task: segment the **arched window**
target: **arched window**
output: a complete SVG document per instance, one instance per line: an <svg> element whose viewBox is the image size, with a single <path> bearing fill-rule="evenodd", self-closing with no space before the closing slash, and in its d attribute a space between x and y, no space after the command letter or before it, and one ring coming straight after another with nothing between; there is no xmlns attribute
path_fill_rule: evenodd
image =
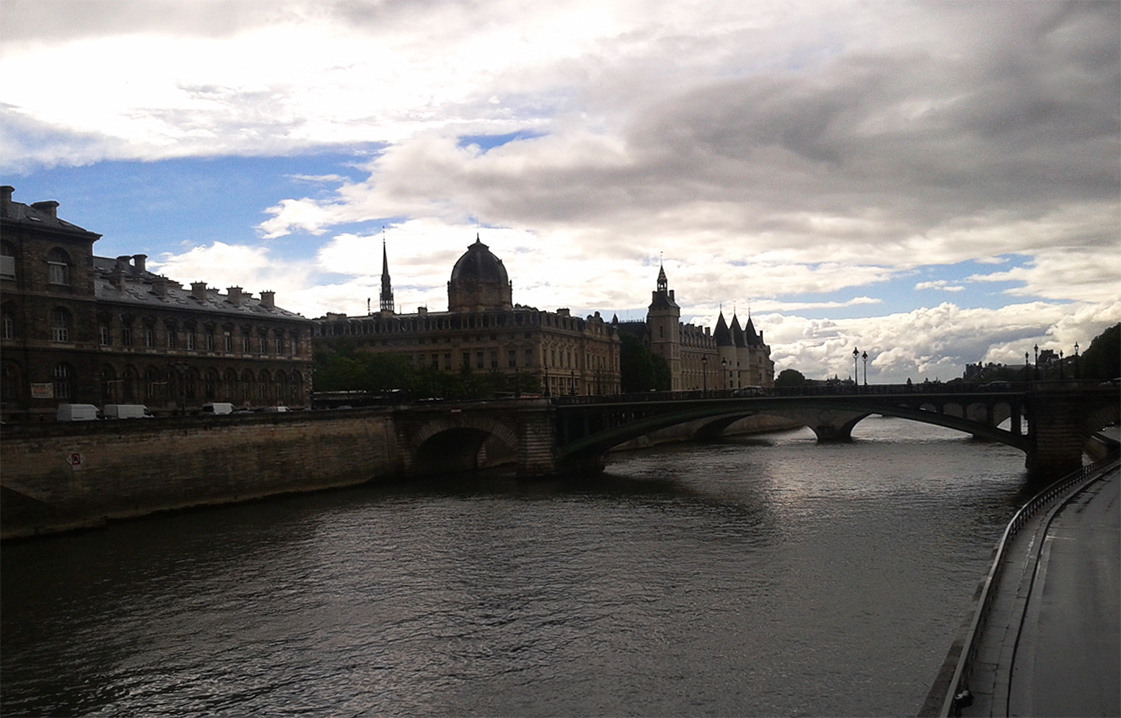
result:
<svg viewBox="0 0 1121 718"><path fill-rule="evenodd" d="M118 386L119 382L116 379L116 371L110 366L103 366L100 372L100 390L101 402L103 405L109 403L117 403L116 399L118 391Z"/></svg>
<svg viewBox="0 0 1121 718"><path fill-rule="evenodd" d="M220 390L220 399L224 401L236 401L238 397L237 389L238 383L236 370L230 369L226 369L223 375L223 381Z"/></svg>
<svg viewBox="0 0 1121 718"><path fill-rule="evenodd" d="M69 285L70 281L69 273L70 259L66 252L59 248L54 248L48 254L48 283L55 285Z"/></svg>
<svg viewBox="0 0 1121 718"><path fill-rule="evenodd" d="M120 397L123 403L135 403L137 394L137 388L138 374L135 368L128 366L123 371L122 376Z"/></svg>
<svg viewBox="0 0 1121 718"><path fill-rule="evenodd" d="M250 403L252 387L254 382L254 378L251 370L245 369L242 373L238 389L241 402L246 405Z"/></svg>
<svg viewBox="0 0 1121 718"><path fill-rule="evenodd" d="M0 241L0 277L12 279L16 279L16 267L14 246L10 243L6 241Z"/></svg>
<svg viewBox="0 0 1121 718"><path fill-rule="evenodd" d="M5 309L0 314L0 335L4 339L15 339L15 319L12 311Z"/></svg>
<svg viewBox="0 0 1121 718"><path fill-rule="evenodd" d="M294 405L303 403L303 382L301 373L297 371L292 371L291 380L289 384L290 390L290 395L289 402Z"/></svg>
<svg viewBox="0 0 1121 718"><path fill-rule="evenodd" d="M51 318L51 340L57 342L66 342L70 341L71 316L68 310L61 307L57 307L52 311Z"/></svg>
<svg viewBox="0 0 1121 718"><path fill-rule="evenodd" d="M163 379L162 373L157 367L149 366L145 371L144 379L145 389L145 401L150 405L161 405L167 402L165 397L167 384Z"/></svg>
<svg viewBox="0 0 1121 718"><path fill-rule="evenodd" d="M267 370L261 370L258 377L257 398L262 401L269 401L269 396L270 374Z"/></svg>
<svg viewBox="0 0 1121 718"><path fill-rule="evenodd" d="M56 399L70 399L72 395L72 388L73 368L67 363L63 362L56 365L53 373L54 383L54 394Z"/></svg>
<svg viewBox="0 0 1121 718"><path fill-rule="evenodd" d="M219 378L219 372L215 369L207 369L204 378L204 397L206 401L214 401L217 397Z"/></svg>
<svg viewBox="0 0 1121 718"><path fill-rule="evenodd" d="M22 403L21 396L19 389L21 385L19 378L20 371L17 363L10 361L4 361L0 366L0 398L6 407L14 406Z"/></svg>

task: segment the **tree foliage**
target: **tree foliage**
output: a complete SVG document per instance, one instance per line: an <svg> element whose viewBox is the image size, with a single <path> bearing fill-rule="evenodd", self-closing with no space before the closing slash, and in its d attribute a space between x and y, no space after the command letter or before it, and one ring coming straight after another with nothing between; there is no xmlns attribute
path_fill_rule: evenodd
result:
<svg viewBox="0 0 1121 718"><path fill-rule="evenodd" d="M1114 379L1121 376L1121 322L1108 328L1092 340L1090 346L1081 356L1079 360L1080 364L1079 370L1082 378L1101 381Z"/></svg>
<svg viewBox="0 0 1121 718"><path fill-rule="evenodd" d="M670 370L665 359L649 350L638 337L621 332L620 361L621 389L623 393L634 393L652 391L667 391L671 389L672 381Z"/></svg>
<svg viewBox="0 0 1121 718"><path fill-rule="evenodd" d="M467 367L455 372L444 371L432 366L414 366L404 355L388 353L374 353L362 350L349 343L340 343L333 346L315 349L313 360L313 387L315 391L363 391L376 395L392 392L404 392L412 399L435 398L463 400L492 398L497 396L541 393L541 382L531 375L516 373L512 375L496 371L476 372Z"/></svg>
<svg viewBox="0 0 1121 718"><path fill-rule="evenodd" d="M805 376L800 372L794 369L785 369L775 378L774 385L776 387L797 388L805 385L806 381Z"/></svg>

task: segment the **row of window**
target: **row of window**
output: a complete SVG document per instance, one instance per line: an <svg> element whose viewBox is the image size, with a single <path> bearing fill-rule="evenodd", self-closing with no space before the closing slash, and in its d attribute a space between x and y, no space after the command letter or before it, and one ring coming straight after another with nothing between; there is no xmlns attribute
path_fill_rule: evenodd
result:
<svg viewBox="0 0 1121 718"><path fill-rule="evenodd" d="M180 333L176 325L167 324L164 333L165 349L176 350L216 352L219 345L219 338L213 329L207 328L201 336L201 343L192 328ZM271 353L277 356L298 356L300 349L299 332L286 333L277 329L270 338L268 329L257 333L256 354L262 357ZM159 349L155 324L146 323L139 328L139 337L134 336L132 325L122 324L119 333L119 346L127 348L135 346L151 349ZM50 341L64 343L71 341L73 321L71 311L62 307L57 307L51 311L50 324ZM220 338L222 353L233 354L235 345L239 345L241 355L254 354L250 330L244 330L235 336L233 329L223 329ZM0 335L4 339L16 339L14 315L6 310L0 317ZM99 345L105 347L112 346L112 332L108 323L102 322L99 326Z"/></svg>
<svg viewBox="0 0 1121 718"><path fill-rule="evenodd" d="M297 405L304 403L304 375L298 371L241 370L226 369L223 373L211 368L202 372L195 368L171 369L148 367L142 373L133 367L127 367L119 374L111 367L105 366L99 373L99 403L142 403L156 408L174 404L181 406L196 406L208 401L228 401L244 404L290 403ZM61 361L51 369L54 400L69 401L76 396L74 366ZM6 402L11 402L21 395L21 371L18 362L6 361L2 366L0 389Z"/></svg>
<svg viewBox="0 0 1121 718"><path fill-rule="evenodd" d="M69 256L63 249L55 247L49 252L47 258L47 269L48 283L53 285L70 286L70 271L71 261ZM11 279L16 279L16 263L14 247L9 242L0 242L0 277Z"/></svg>

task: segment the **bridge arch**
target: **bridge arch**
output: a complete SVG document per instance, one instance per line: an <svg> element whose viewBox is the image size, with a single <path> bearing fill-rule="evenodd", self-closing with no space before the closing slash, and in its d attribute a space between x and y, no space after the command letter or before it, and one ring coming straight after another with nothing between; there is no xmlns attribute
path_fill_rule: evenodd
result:
<svg viewBox="0 0 1121 718"><path fill-rule="evenodd" d="M513 425L490 416L481 416L461 413L432 417L405 427L404 442L408 450L404 453L408 460L404 470L410 475L434 475L474 471L515 456L518 445L517 431Z"/></svg>

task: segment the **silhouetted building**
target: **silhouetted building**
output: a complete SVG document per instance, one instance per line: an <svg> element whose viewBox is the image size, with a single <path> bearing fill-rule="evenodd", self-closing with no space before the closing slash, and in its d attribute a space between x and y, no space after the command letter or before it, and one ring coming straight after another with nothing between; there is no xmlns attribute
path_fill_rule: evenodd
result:
<svg viewBox="0 0 1121 718"><path fill-rule="evenodd" d="M415 367L427 366L444 371L494 372L512 377L533 377L550 394L610 394L619 392L619 337L614 327L601 319L599 313L583 318L573 317L567 308L551 312L512 303L512 286L503 264L478 237L454 265L448 285L448 311L430 313L425 307L412 314L395 314L392 304L392 292L384 246L380 312L356 317L333 313L316 320L316 342L328 345L344 339L369 352L403 354Z"/></svg>
<svg viewBox="0 0 1121 718"><path fill-rule="evenodd" d="M56 201L23 204L12 200L13 187L0 187L0 348L0 404L4 420L52 417L59 403L145 403L155 414L197 410L206 401L228 401L245 406L284 405L307 406L310 395L311 365L311 321L275 305L273 292L263 291L258 299L236 286L222 294L200 281L187 290L175 282L147 270L145 254L109 258L93 256L93 245L101 236L58 218Z"/></svg>

